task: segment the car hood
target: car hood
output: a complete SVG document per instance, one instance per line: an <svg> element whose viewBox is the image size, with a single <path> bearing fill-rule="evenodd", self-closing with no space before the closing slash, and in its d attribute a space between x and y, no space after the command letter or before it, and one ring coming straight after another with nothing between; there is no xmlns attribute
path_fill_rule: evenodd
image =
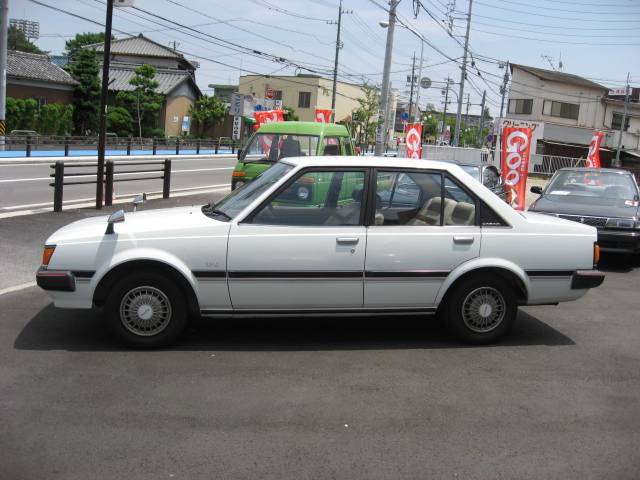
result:
<svg viewBox="0 0 640 480"><path fill-rule="evenodd" d="M624 199L610 199L595 197L586 197L579 203L575 201L575 197L558 195L546 195L537 199L528 210L532 211L573 215L605 217L610 217L627 218L637 216L639 210L637 205L626 204ZM631 204L632 200L625 200Z"/></svg>
<svg viewBox="0 0 640 480"><path fill-rule="evenodd" d="M189 206L150 210L143 210L136 212L125 212L125 222L114 224L114 231L117 236L138 237L142 238L150 236L167 235L177 236L194 234L194 230L205 228L228 227L228 223L219 221L206 216L201 212L201 206ZM47 239L47 244L59 244L67 242L75 242L97 240L103 239L106 234L108 216L98 216L84 219L71 223L59 229Z"/></svg>

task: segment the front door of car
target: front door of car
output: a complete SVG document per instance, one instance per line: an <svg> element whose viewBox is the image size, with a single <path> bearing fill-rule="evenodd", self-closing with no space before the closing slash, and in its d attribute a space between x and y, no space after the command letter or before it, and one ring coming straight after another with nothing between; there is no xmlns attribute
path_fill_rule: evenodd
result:
<svg viewBox="0 0 640 480"><path fill-rule="evenodd" d="M476 220L476 206L474 198L461 186L439 172L388 170L379 170L374 173L377 203L373 224L368 228L365 273L364 306L368 308L394 307L399 308L413 308L432 307L441 286L449 273L457 266L479 255L481 232Z"/></svg>
<svg viewBox="0 0 640 480"><path fill-rule="evenodd" d="M338 309L361 308L363 303L363 278L366 242L366 229L364 225L365 169L324 169L303 170L241 222L231 226L228 249L228 281L230 296L234 310L271 310Z"/></svg>

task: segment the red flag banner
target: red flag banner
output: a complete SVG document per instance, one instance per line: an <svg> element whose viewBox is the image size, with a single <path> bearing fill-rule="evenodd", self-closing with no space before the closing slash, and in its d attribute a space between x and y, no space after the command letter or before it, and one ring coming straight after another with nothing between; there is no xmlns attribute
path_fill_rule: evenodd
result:
<svg viewBox="0 0 640 480"><path fill-rule="evenodd" d="M280 122L284 121L284 111L279 109L278 110L256 111L254 113L254 117L256 121L256 124L259 128L262 124L276 122Z"/></svg>
<svg viewBox="0 0 640 480"><path fill-rule="evenodd" d="M600 157L599 153L601 144L604 136L604 132L600 131L595 131L590 143L587 157L586 162L586 167L597 168L601 168L601 164Z"/></svg>
<svg viewBox="0 0 640 480"><path fill-rule="evenodd" d="M504 127L502 134L503 142L502 146L501 165L502 174L507 192L509 204L516 210L524 210L525 206L526 186L528 173L530 152L532 137L532 129L520 127Z"/></svg>
<svg viewBox="0 0 640 480"><path fill-rule="evenodd" d="M406 154L407 158L420 159L422 155L422 148L421 144L422 134L422 123L416 123L414 124L407 124L405 131Z"/></svg>
<svg viewBox="0 0 640 480"><path fill-rule="evenodd" d="M315 120L316 122L325 123L329 123L331 122L332 110L330 109L320 109L316 108L315 111Z"/></svg>

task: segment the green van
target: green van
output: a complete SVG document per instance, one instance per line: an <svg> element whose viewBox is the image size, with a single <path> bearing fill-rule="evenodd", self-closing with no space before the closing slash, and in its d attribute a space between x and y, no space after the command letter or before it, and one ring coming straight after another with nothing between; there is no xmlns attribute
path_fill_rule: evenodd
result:
<svg viewBox="0 0 640 480"><path fill-rule="evenodd" d="M354 155L355 150L348 129L342 125L328 123L289 121L263 124L256 133L252 135L246 147L238 152L238 161L232 174L232 190L252 180L282 158L291 157L323 155Z"/></svg>

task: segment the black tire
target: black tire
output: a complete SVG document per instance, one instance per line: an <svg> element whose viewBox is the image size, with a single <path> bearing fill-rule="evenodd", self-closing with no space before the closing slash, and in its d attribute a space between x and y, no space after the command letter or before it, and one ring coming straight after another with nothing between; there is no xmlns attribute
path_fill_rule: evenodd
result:
<svg viewBox="0 0 640 480"><path fill-rule="evenodd" d="M441 313L447 329L460 340L465 343L474 344L484 344L495 343L506 335L514 323L517 313L517 300L513 289L500 277L489 275L476 275L464 279L452 286L452 290L448 293Z"/></svg>
<svg viewBox="0 0 640 480"><path fill-rule="evenodd" d="M185 296L179 287L169 279L157 273L150 272L131 274L117 281L109 293L105 303L105 319L108 329L123 343L128 347L144 349L160 348L174 343L187 326L188 312Z"/></svg>

